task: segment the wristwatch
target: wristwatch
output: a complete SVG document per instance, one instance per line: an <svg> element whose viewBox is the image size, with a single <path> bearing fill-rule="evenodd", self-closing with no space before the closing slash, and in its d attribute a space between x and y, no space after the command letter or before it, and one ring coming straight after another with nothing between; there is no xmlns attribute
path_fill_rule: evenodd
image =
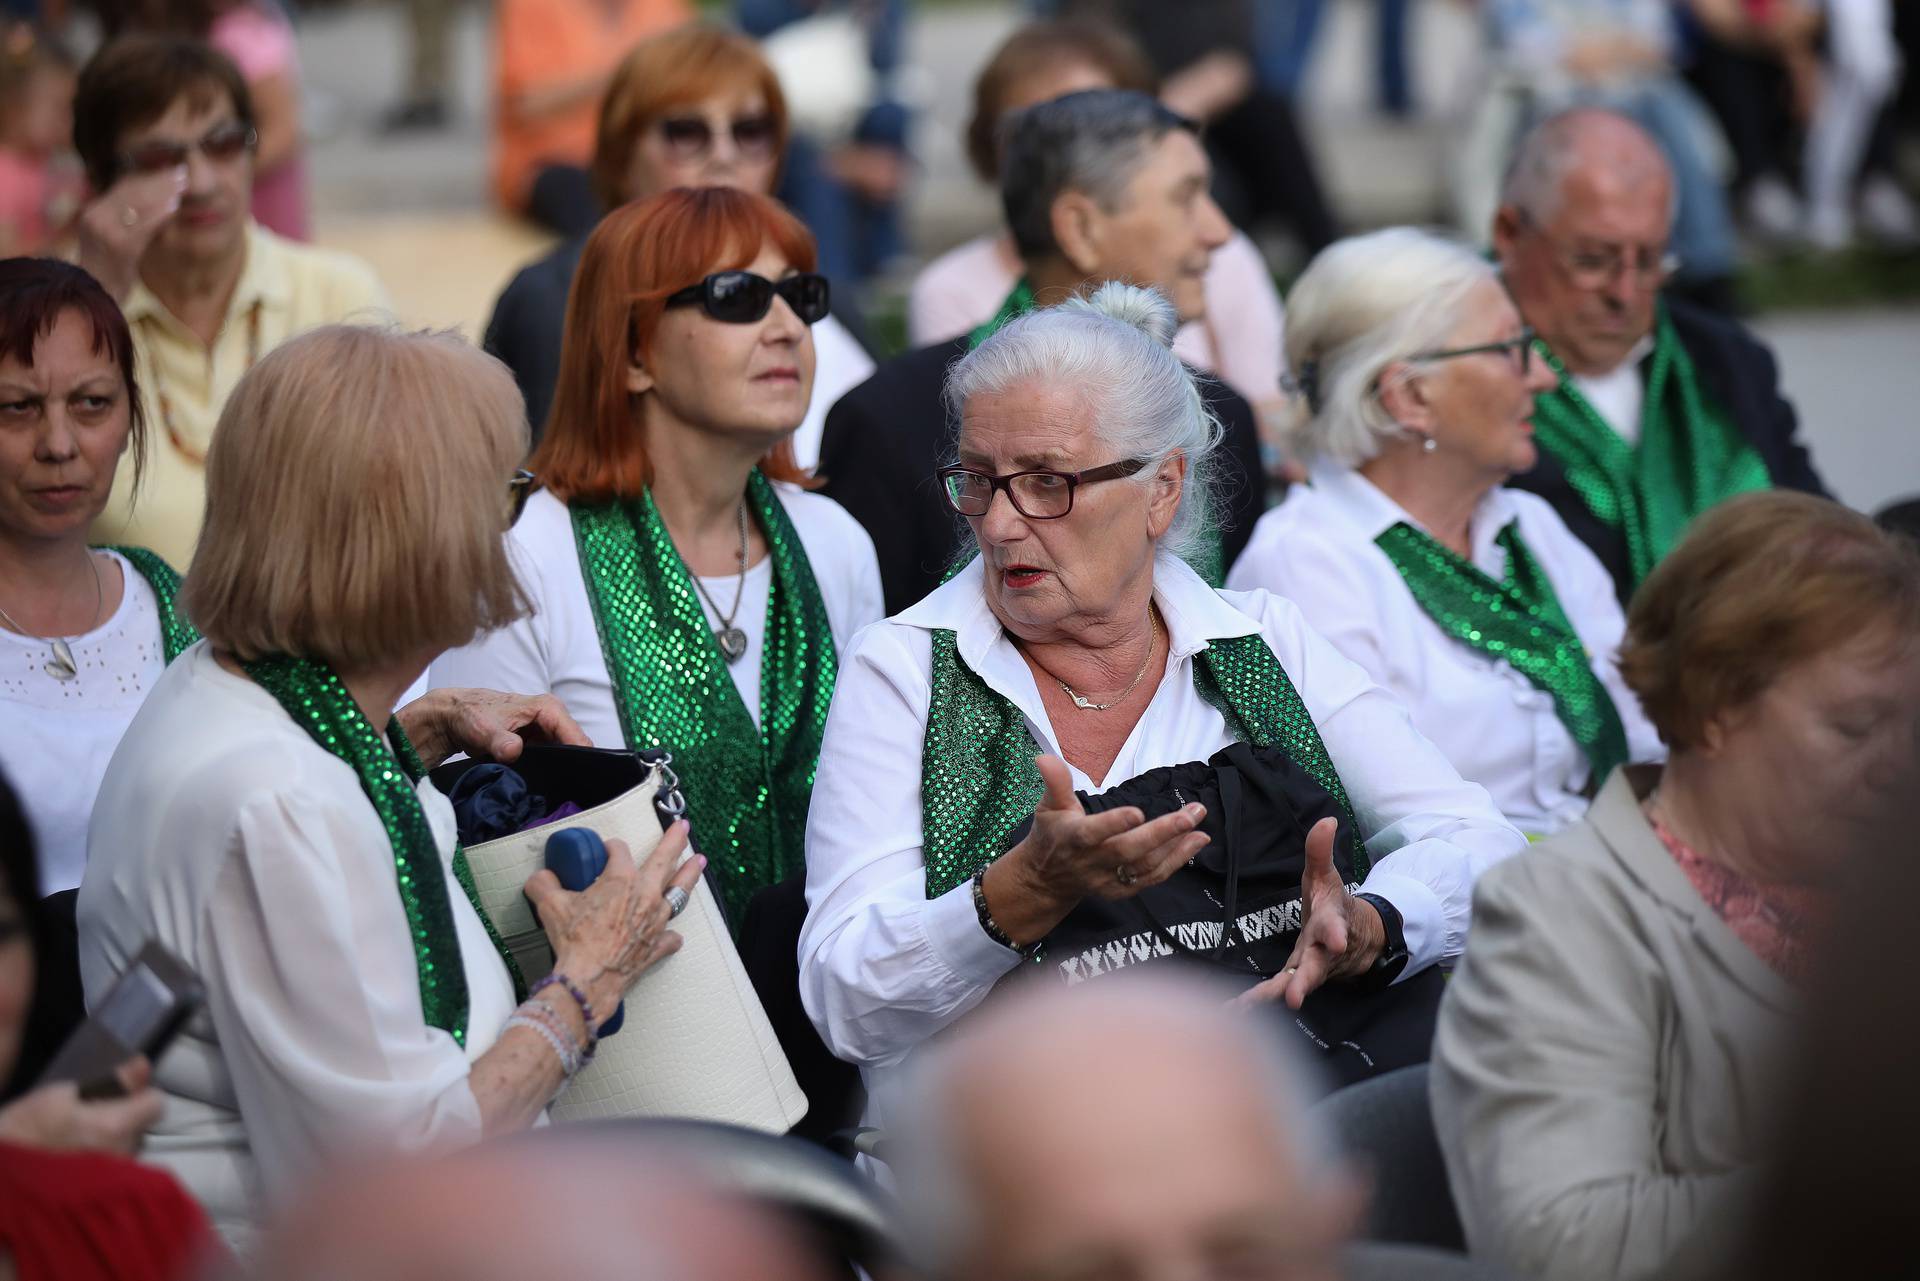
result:
<svg viewBox="0 0 1920 1281"><path fill-rule="evenodd" d="M1370 968L1352 980L1361 991L1380 991L1391 985L1405 969L1411 957L1405 942L1403 916L1391 903L1377 894L1362 892L1353 896L1373 906L1381 918L1385 937L1383 949Z"/></svg>

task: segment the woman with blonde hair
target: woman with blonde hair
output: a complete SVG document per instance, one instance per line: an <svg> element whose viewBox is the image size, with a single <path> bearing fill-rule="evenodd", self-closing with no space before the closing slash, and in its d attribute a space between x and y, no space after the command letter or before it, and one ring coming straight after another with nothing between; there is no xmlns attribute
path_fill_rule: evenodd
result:
<svg viewBox="0 0 1920 1281"><path fill-rule="evenodd" d="M612 212L588 238L568 306L562 368L549 429L528 464L540 485L511 534L517 572L534 606L529 614L433 662L432 683L551 691L600 748L670 748L686 794L696 842L715 863L722 897L737 932L751 895L798 872L816 759L842 647L882 612L878 564L870 537L837 503L807 490L790 439L806 411L815 368L812 326L825 316L829 293L806 228L771 198L728 188L679 189Z"/></svg>
<svg viewBox="0 0 1920 1281"><path fill-rule="evenodd" d="M1550 834L1578 820L1614 765L1660 758L1660 743L1616 669L1615 655L1625 624L1604 568L1548 504L1505 483L1534 464L1533 397L1554 379L1490 263L1465 247L1415 228L1393 228L1340 241L1317 256L1291 292L1287 357L1297 383L1295 448L1310 461L1310 480L1262 518L1227 579L1230 588L1270 590L1292 598L1316 627L1405 705L1415 724L1466 778L1485 786L1509 820L1530 834Z"/></svg>
<svg viewBox="0 0 1920 1281"><path fill-rule="evenodd" d="M506 371L455 337L326 326L276 348L242 379L225 408L209 454L207 525L182 605L205 637L166 671L132 722L99 793L78 909L82 976L96 1002L150 939L172 949L207 982L208 1008L157 1066L155 1082L169 1099L146 1154L174 1171L237 1243L264 1208L328 1159L359 1149L464 1143L532 1124L592 1047L595 1027L649 965L675 950L664 892L698 878L700 859L673 870L686 840L676 827L641 867L614 841L606 874L583 894L568 894L544 871L527 883L556 951L556 973L516 1006L518 980L474 903L449 804L424 778L424 767L460 750L513 758L522 730L581 738L553 701L446 692L393 712L434 654L523 613L504 538L526 428Z"/></svg>

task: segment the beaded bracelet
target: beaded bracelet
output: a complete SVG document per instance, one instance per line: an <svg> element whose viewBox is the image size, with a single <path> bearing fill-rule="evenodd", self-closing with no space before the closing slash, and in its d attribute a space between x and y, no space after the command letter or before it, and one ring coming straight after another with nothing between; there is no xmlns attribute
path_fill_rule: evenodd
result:
<svg viewBox="0 0 1920 1281"><path fill-rule="evenodd" d="M584 1019L586 1034L585 1053L590 1056L598 1040L598 1022L594 1015L593 1008L584 991L570 979L558 971L554 971L532 985L528 993L530 999L549 987L560 986L571 996L579 1007Z"/></svg>
<svg viewBox="0 0 1920 1281"><path fill-rule="evenodd" d="M570 1029L562 1015L561 1011L541 998L529 997L516 1011L517 1015L535 1018L544 1024L565 1041L573 1044L579 1057L579 1066L583 1068L594 1060L594 1044L580 1041Z"/></svg>
<svg viewBox="0 0 1920 1281"><path fill-rule="evenodd" d="M537 1033L545 1040L556 1055L566 1078L571 1079L581 1067L579 1056L566 1046L561 1037L545 1024L537 1019L516 1013L505 1025L505 1031L517 1027L524 1027Z"/></svg>

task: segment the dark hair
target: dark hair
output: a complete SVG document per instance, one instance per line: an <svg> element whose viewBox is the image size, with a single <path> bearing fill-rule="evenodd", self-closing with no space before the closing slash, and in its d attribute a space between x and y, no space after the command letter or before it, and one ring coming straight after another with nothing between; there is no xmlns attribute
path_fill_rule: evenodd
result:
<svg viewBox="0 0 1920 1281"><path fill-rule="evenodd" d="M999 174L1002 125L1008 98L1018 84L1038 74L1064 67L1089 66L1107 76L1114 88L1156 95L1159 79L1144 53L1129 35L1108 23L1081 18L1031 23L1014 31L993 55L974 82L973 113L964 132L965 151L974 170L983 182L996 183Z"/></svg>
<svg viewBox="0 0 1920 1281"><path fill-rule="evenodd" d="M1199 126L1145 94L1127 90L1086 90L1028 108L1008 118L1001 168L1001 190L1006 222L1022 258L1029 261L1059 252L1052 228L1052 209L1059 196L1071 190L1090 196L1106 209L1117 209L1148 148L1172 132L1185 131L1198 137Z"/></svg>
<svg viewBox="0 0 1920 1281"><path fill-rule="evenodd" d="M10 359L31 369L38 340L52 331L60 317L68 311L78 311L91 327L94 353L106 352L118 367L125 385L130 417L128 448L134 464L134 484L137 491L144 468L146 423L137 381L133 339L123 312L103 286L85 269L56 259L16 257L0 261L0 360Z"/></svg>
<svg viewBox="0 0 1920 1281"><path fill-rule="evenodd" d="M87 179L97 193L106 191L119 177L119 153L122 137L162 116L184 95L196 108L205 105L215 93L226 93L240 122L251 129L258 125L245 79L232 61L204 41L172 35L136 34L117 38L97 52L80 73L73 106L75 147L85 166Z"/></svg>
<svg viewBox="0 0 1920 1281"><path fill-rule="evenodd" d="M33 921L41 895L33 835L17 796L4 774L0 772L0 895L10 899L24 917ZM4 1079L4 1072L0 1072L0 1080Z"/></svg>

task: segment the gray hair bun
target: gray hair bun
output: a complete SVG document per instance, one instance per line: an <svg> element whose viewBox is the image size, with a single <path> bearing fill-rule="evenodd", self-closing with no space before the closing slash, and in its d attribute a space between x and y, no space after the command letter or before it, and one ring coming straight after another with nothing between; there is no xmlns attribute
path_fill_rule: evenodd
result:
<svg viewBox="0 0 1920 1281"><path fill-rule="evenodd" d="M1178 313L1170 302L1157 290L1110 280L1098 287L1082 304L1087 310L1117 321L1139 331L1163 347L1170 348L1179 325Z"/></svg>

